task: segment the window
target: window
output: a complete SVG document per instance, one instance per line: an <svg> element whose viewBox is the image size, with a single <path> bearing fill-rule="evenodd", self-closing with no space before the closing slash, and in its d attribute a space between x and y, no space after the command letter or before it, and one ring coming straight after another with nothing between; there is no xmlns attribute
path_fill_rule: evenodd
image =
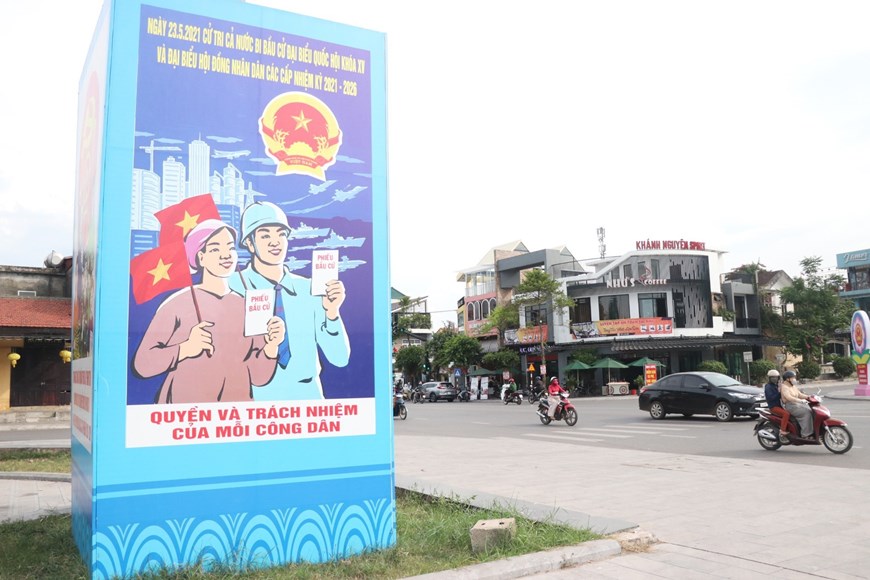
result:
<svg viewBox="0 0 870 580"><path fill-rule="evenodd" d="M547 308L543 305L525 306L525 321L526 327L545 325L547 324L548 315Z"/></svg>
<svg viewBox="0 0 870 580"><path fill-rule="evenodd" d="M574 298L574 305L570 307L569 311L571 324L572 323L592 322L591 313L591 305L590 300L587 296L586 298Z"/></svg>
<svg viewBox="0 0 870 580"><path fill-rule="evenodd" d="M17 292L17 296L22 297L36 297L37 295L36 291L26 290L18 290Z"/></svg>
<svg viewBox="0 0 870 580"><path fill-rule="evenodd" d="M668 317L667 308L667 293L639 293L638 297L639 315L641 318Z"/></svg>
<svg viewBox="0 0 870 580"><path fill-rule="evenodd" d="M466 274L466 291L465 295L469 297L495 292L495 271L488 271Z"/></svg>
<svg viewBox="0 0 870 580"><path fill-rule="evenodd" d="M651 278L656 279L660 279L660 275L659 260L657 259L650 259Z"/></svg>
<svg viewBox="0 0 870 580"><path fill-rule="evenodd" d="M701 377L696 375L684 375L683 384L683 390L690 390L699 391L704 385L708 385L709 383Z"/></svg>
<svg viewBox="0 0 870 580"><path fill-rule="evenodd" d="M629 303L629 298L627 294L624 295L599 296L599 320L613 320L630 318Z"/></svg>
<svg viewBox="0 0 870 580"><path fill-rule="evenodd" d="M623 278L628 279L632 278L633 277L632 272L632 268L631 264L625 264L623 267Z"/></svg>

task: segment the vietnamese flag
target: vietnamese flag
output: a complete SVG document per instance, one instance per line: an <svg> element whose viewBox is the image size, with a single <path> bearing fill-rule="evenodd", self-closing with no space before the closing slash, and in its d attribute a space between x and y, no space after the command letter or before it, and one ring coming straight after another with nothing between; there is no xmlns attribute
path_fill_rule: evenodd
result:
<svg viewBox="0 0 870 580"><path fill-rule="evenodd" d="M178 203L158 211L154 215L161 224L160 230L159 245L183 241L187 234L199 223L207 219L221 219L211 194L203 194L188 198Z"/></svg>
<svg viewBox="0 0 870 580"><path fill-rule="evenodd" d="M134 298L137 304L141 304L165 292L178 289L192 285L192 280L187 260L184 244L180 242L161 245L132 259L130 268Z"/></svg>

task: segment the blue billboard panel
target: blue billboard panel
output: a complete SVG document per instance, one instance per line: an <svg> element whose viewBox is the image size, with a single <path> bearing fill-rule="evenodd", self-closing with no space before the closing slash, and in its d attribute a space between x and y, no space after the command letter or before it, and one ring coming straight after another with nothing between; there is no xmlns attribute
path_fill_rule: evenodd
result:
<svg viewBox="0 0 870 580"><path fill-rule="evenodd" d="M320 562L396 543L390 377L389 288L385 127L385 54L382 34L237 2L115 2L107 4L92 54L87 67L104 70L101 118L94 208L78 204L77 235L97 249L77 280L94 302L75 327L74 365L82 409L74 410L74 515L76 542L96 577L131 574L158 566L196 563L205 558L242 566L304 561Z"/></svg>

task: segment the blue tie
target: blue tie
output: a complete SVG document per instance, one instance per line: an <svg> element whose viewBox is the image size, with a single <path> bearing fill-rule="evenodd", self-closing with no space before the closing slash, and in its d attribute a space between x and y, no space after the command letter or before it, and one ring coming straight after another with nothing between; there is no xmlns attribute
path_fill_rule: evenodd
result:
<svg viewBox="0 0 870 580"><path fill-rule="evenodd" d="M278 364L285 369L290 360L289 335L282 298L283 288L280 284L275 286L275 302L274 315L279 317L285 322L285 336L278 349Z"/></svg>

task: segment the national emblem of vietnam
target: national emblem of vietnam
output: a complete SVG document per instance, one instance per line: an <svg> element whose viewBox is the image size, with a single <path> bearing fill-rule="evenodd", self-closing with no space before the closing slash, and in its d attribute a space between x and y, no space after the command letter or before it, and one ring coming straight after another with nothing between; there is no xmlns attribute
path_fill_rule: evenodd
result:
<svg viewBox="0 0 870 580"><path fill-rule="evenodd" d="M277 96L270 101L263 111L259 128L267 154L277 162L276 175L300 174L309 175L325 181L325 170L335 163L342 137L338 122L330 108L318 98L304 92L288 92Z"/></svg>

